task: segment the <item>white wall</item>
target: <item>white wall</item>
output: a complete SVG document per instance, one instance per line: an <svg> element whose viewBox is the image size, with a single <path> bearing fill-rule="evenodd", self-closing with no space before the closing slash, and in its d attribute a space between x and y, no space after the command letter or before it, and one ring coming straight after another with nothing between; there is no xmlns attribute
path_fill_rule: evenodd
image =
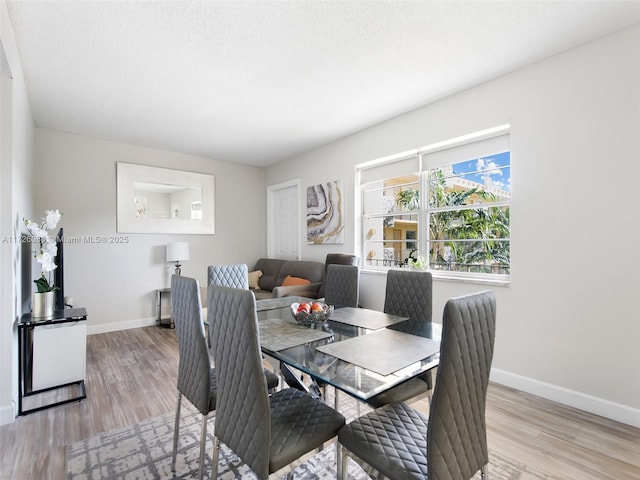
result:
<svg viewBox="0 0 640 480"><path fill-rule="evenodd" d="M1 239L0 244L0 425L12 422L16 411L18 370L17 365L17 322L22 312L20 292L21 278L21 260L19 246L13 239L21 232L20 218L31 213L32 178L31 174L33 133L33 124L22 71L12 28L9 22L5 2L1 1L0 6L0 79L0 232Z"/></svg>
<svg viewBox="0 0 640 480"><path fill-rule="evenodd" d="M640 427L640 317L636 301L640 271L640 210L636 208L640 175L640 26L636 26L465 91L270 168L266 172L267 186L300 177L304 194L306 186L343 177L348 188L345 213L347 219L353 219L354 165L359 163L505 123L511 123L512 181L512 271L510 287L493 287L498 301L497 334L492 379ZM434 280L434 319L440 319L446 298L486 288L482 285ZM385 276L362 273L362 301L366 307L381 308L384 294ZM304 259L322 260L329 251L354 251L354 225L348 222L344 246L303 245L301 254Z"/></svg>
<svg viewBox="0 0 640 480"><path fill-rule="evenodd" d="M59 208L63 215L61 223L66 237L114 236L120 240L124 237L127 243L66 243L64 247L65 295L73 297L75 305L87 307L89 334L152 324L155 318L155 289L168 287L173 266L165 262L165 244L176 241L188 241L192 259L183 263L182 274L196 278L206 287L207 266L214 263L254 263L256 259L267 254L263 233L266 229L264 181L263 169L198 157L74 135L38 128L35 136L36 190L36 211ZM215 235L121 234L116 233L116 162L136 163L215 175Z"/></svg>

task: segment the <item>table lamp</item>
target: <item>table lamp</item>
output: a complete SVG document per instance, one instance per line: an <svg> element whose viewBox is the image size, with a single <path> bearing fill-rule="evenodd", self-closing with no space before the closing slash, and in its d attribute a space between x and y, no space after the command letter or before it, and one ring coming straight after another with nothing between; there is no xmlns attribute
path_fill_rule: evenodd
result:
<svg viewBox="0 0 640 480"><path fill-rule="evenodd" d="M188 242L175 242L166 245L166 262L176 262L175 269L175 275L181 275L181 266L180 261L190 260L189 246Z"/></svg>

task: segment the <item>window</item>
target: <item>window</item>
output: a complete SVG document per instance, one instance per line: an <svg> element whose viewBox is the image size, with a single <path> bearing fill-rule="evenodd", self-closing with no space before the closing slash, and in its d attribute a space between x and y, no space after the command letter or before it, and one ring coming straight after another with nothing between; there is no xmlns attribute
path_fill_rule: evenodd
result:
<svg viewBox="0 0 640 480"><path fill-rule="evenodd" d="M503 126L371 163L357 167L361 189L362 237L361 246L365 267L379 268L419 266L423 264L429 269L462 276L508 275L510 271L510 153L508 143L508 126Z"/></svg>
<svg viewBox="0 0 640 480"><path fill-rule="evenodd" d="M191 220L202 220L202 201L193 201L195 202L191 202Z"/></svg>
<svg viewBox="0 0 640 480"><path fill-rule="evenodd" d="M419 157L414 155L359 172L362 185L362 229L364 236L364 251L361 257L365 259L365 266L380 267L394 267L401 266L411 253L418 250L420 203L419 193L420 187Z"/></svg>

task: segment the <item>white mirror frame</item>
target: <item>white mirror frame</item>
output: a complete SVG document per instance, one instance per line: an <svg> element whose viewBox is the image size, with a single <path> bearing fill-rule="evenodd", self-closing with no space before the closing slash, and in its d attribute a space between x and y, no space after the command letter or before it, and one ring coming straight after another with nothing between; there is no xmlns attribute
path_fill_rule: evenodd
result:
<svg viewBox="0 0 640 480"><path fill-rule="evenodd" d="M149 166L117 162L117 233L158 233L181 234L214 234L214 175L197 173ZM202 193L201 219L151 218L144 216L136 215L135 200L136 184L147 183L170 189L200 189Z"/></svg>

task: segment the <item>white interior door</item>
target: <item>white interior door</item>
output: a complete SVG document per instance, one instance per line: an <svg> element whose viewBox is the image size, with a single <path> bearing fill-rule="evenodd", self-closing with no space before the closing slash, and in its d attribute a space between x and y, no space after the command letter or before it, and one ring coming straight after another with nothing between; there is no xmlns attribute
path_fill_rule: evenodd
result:
<svg viewBox="0 0 640 480"><path fill-rule="evenodd" d="M268 187L267 215L268 221L268 244L267 248L269 257L290 260L299 260L301 243L300 216L300 179L290 181Z"/></svg>

